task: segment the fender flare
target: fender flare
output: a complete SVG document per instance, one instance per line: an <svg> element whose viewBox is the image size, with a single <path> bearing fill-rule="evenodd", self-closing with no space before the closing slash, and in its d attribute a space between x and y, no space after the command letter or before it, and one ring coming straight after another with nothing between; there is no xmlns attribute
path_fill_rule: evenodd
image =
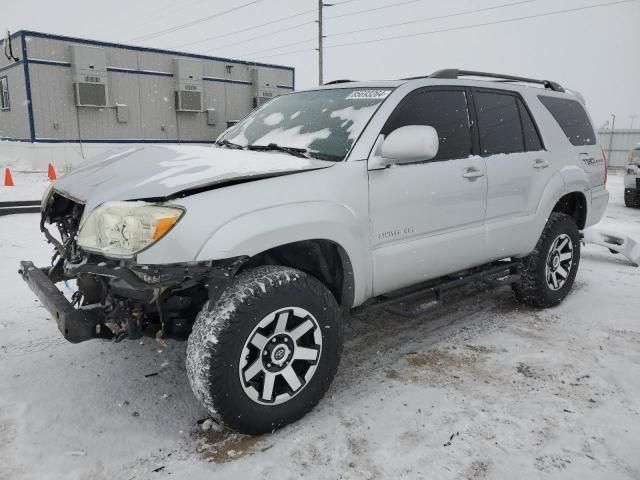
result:
<svg viewBox="0 0 640 480"><path fill-rule="evenodd" d="M296 242L308 240L327 240L335 243L346 257L343 261L347 267L351 266L353 277L353 307L363 302L371 294L371 253L367 247L369 243L367 223L358 219L353 212L344 206L335 203L314 201L301 203L280 205L250 212L232 219L215 230L197 253L195 261L204 261L241 256L253 256L273 248Z"/></svg>

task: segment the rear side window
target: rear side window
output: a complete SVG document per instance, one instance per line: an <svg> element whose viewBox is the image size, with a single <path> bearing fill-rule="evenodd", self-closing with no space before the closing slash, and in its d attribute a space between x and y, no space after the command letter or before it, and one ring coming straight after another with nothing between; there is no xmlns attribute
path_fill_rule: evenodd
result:
<svg viewBox="0 0 640 480"><path fill-rule="evenodd" d="M535 151L542 150L543 148L542 142L535 124L528 110L522 101L518 99L518 108L519 108L522 125L522 129L524 137L525 149L528 151Z"/></svg>
<svg viewBox="0 0 640 480"><path fill-rule="evenodd" d="M468 113L466 96L464 90L419 90L408 95L396 109L390 117L381 133L385 136L398 128L409 125L424 125L433 127L437 131L439 139L439 147L437 155L433 160L443 160L461 158L467 158L471 152L471 131Z"/></svg>
<svg viewBox="0 0 640 480"><path fill-rule="evenodd" d="M539 95L538 98L551 114L559 125L571 144L575 146L592 145L596 145L596 140L593 128L583 107L578 101L562 98L552 97Z"/></svg>
<svg viewBox="0 0 640 480"><path fill-rule="evenodd" d="M519 100L516 96L491 92L476 91L474 94L480 139L481 155L505 154L525 151L525 147L523 131L518 104Z"/></svg>

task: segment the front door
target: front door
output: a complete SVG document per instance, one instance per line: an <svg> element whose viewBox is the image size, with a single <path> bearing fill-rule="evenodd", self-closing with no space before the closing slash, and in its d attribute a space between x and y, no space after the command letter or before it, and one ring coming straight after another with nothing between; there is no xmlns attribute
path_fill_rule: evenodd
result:
<svg viewBox="0 0 640 480"><path fill-rule="evenodd" d="M434 127L438 133L439 145L437 156L432 160L369 171L371 238L374 267L374 294L376 295L483 263L485 256L484 220L486 204L487 181L485 159L472 155L472 131L469 118L465 88L426 87L411 93L399 104L380 134L385 136L398 128L408 125L426 125Z"/></svg>

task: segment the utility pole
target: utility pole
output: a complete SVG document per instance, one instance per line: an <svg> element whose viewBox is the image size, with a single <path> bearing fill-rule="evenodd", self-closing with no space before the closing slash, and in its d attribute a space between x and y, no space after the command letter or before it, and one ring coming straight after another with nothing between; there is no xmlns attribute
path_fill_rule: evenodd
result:
<svg viewBox="0 0 640 480"><path fill-rule="evenodd" d="M613 139L615 133L614 128L615 130L615 123L616 115L612 113L610 116L612 117L611 129L610 133L609 146L609 152L608 156L609 164L611 164L612 159Z"/></svg>
<svg viewBox="0 0 640 480"><path fill-rule="evenodd" d="M324 8L323 0L319 0L318 3L318 54L319 82L319 86L323 85L323 6Z"/></svg>

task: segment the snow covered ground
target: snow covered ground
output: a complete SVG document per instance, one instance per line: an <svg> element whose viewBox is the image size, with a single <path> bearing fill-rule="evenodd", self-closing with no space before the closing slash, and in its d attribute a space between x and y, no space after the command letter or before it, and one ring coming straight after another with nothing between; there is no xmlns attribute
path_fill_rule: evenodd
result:
<svg viewBox="0 0 640 480"><path fill-rule="evenodd" d="M30 259L44 265L51 255L38 230L37 215L0 217L0 287L3 313L0 317L0 480L45 479L266 478L415 478L460 479L503 478L640 479L640 269L600 247L586 246L574 290L560 307L541 311L516 304L508 289L468 296L448 309L413 320L381 314L346 320L347 335L341 369L325 400L306 418L273 434L255 438L211 430L204 432L197 422L207 416L191 394L184 370L185 343L172 342L163 347L151 341L114 343L93 341L71 346L60 337L53 321L16 274L19 259ZM622 203L622 178L613 176L608 183L612 196L603 226L640 238L640 210L626 209Z"/></svg>

